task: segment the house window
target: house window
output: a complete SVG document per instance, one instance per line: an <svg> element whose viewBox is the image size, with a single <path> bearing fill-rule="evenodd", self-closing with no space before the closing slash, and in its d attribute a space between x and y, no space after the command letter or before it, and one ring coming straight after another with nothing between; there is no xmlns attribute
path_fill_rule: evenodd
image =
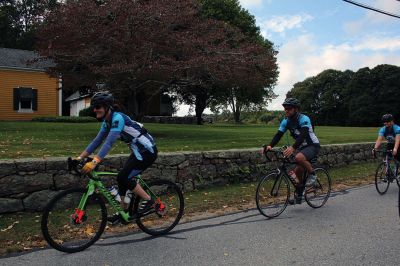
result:
<svg viewBox="0 0 400 266"><path fill-rule="evenodd" d="M14 88L14 99L13 97L14 105L14 110L20 112L30 112L37 111L37 91L38 90L30 88L20 87L18 88Z"/></svg>

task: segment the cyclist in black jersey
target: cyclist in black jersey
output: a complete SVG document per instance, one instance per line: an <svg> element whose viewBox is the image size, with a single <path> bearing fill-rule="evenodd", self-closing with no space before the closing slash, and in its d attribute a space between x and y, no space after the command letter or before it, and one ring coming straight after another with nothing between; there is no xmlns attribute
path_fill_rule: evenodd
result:
<svg viewBox="0 0 400 266"><path fill-rule="evenodd" d="M295 159L298 165L294 170L298 184L302 184L302 179L304 172L304 168L308 170L309 176L307 180L307 186L313 185L316 181L315 173L310 160L318 155L320 148L320 144L318 139L315 134L309 117L299 112L300 106L300 102L294 98L287 98L282 105L284 107L286 118L281 123L277 133L275 135L269 145L264 147L266 150L270 150L276 145L287 130L289 130L291 136L295 139L295 143L283 151L284 156L288 157L295 153ZM302 192L299 187L297 191L296 203L301 203L301 198Z"/></svg>

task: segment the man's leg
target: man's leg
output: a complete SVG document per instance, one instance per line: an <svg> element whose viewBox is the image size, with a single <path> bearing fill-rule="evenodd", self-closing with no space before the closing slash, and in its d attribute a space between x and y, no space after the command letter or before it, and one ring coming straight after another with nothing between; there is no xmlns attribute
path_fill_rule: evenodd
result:
<svg viewBox="0 0 400 266"><path fill-rule="evenodd" d="M299 180L299 184L302 184L303 180L304 171L304 167L310 174L313 170L313 169L312 165L309 162L305 156L302 152L300 152L296 154L295 158L296 162L298 165L294 170Z"/></svg>

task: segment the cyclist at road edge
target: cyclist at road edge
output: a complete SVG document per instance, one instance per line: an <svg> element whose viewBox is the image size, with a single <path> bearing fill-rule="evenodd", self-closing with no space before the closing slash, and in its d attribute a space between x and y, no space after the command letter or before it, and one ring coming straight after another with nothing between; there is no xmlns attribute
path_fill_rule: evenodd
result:
<svg viewBox="0 0 400 266"><path fill-rule="evenodd" d="M375 150L378 150L380 146L384 140L385 138L387 141L386 150L392 150L392 153L394 157L398 162L400 158L398 151L399 146L400 142L400 127L396 124L394 122L394 118L392 114L384 114L381 119L384 125L379 131L377 140L376 140L373 151L372 151L374 156Z"/></svg>
<svg viewBox="0 0 400 266"><path fill-rule="evenodd" d="M304 174L304 168L308 171L309 177L307 180L306 186L310 186L316 184L316 176L312 165L309 161L318 155L320 148L320 143L313 130L310 118L300 112L300 103L298 99L294 98L286 98L282 105L284 107L286 118L282 120L277 133L275 135L268 146L263 149L270 150L276 145L287 130L289 130L291 136L295 139L295 143L284 150L283 153L286 158L296 153L295 158L297 165L294 170L296 177L298 186L296 188L296 198L295 196L296 203L301 203L303 189L301 185L302 183L302 178Z"/></svg>
<svg viewBox="0 0 400 266"><path fill-rule="evenodd" d="M125 114L117 111L118 106L114 105L114 98L112 94L106 91L95 93L91 99L91 105L96 115L96 119L103 122L97 135L77 159L81 160L91 154L103 143L102 147L94 157L92 161L86 163L82 169L82 173L89 173L104 159L117 139L119 139L127 143L131 151L131 153L117 177L119 194L122 196L121 204L123 204L123 197L128 189L143 199L142 203L139 209L139 213L145 213L152 209L155 203L151 198L136 181L135 177L146 169L156 160L158 151L154 139L141 124L133 120ZM115 213L112 217L108 217L108 221L112 223L116 223L120 221L119 213Z"/></svg>

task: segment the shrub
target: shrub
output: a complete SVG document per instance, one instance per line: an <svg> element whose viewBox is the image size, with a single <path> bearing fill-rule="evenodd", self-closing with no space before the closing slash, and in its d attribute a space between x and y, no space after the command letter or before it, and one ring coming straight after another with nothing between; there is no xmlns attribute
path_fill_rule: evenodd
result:
<svg viewBox="0 0 400 266"><path fill-rule="evenodd" d="M93 117L95 118L96 116L93 110L94 109L90 107L86 107L88 108L82 109L79 113L79 117Z"/></svg>
<svg viewBox="0 0 400 266"><path fill-rule="evenodd" d="M32 121L35 122L52 122L71 123L82 123L93 122L97 122L97 120L93 117L77 117L63 116L60 116L56 117L38 117L32 118Z"/></svg>
<svg viewBox="0 0 400 266"><path fill-rule="evenodd" d="M268 113L266 113L260 116L260 121L266 123L267 123L273 120L276 116L273 115Z"/></svg>

